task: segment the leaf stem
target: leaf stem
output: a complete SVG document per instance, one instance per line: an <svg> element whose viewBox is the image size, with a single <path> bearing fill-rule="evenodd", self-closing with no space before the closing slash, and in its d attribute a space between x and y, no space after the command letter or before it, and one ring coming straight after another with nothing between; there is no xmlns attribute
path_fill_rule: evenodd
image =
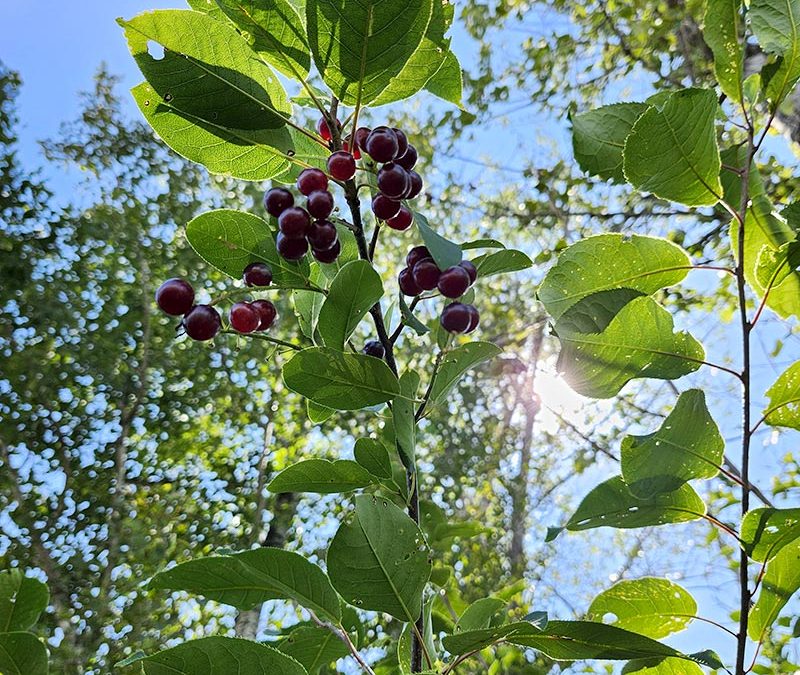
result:
<svg viewBox="0 0 800 675"><path fill-rule="evenodd" d="M221 334L234 335L241 337L255 338L288 348L295 351L302 351L303 347L298 345L296 345L280 339L258 333L244 334L234 330L227 329L220 331Z"/></svg>

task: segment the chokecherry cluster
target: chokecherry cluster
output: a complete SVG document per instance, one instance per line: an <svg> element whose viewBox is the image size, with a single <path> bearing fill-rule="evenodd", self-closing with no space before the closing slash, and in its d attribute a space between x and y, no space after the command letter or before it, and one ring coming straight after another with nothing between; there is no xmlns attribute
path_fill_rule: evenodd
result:
<svg viewBox="0 0 800 675"><path fill-rule="evenodd" d="M416 246L409 251L406 258L406 267L399 273L398 280L401 292L408 296L419 296L425 291L436 289L446 298L455 299L460 298L477 279L477 269L471 261L463 260L457 265L441 271L426 246ZM450 333L470 333L479 325L479 311L471 304L452 302L445 306L440 318L441 326Z"/></svg>
<svg viewBox="0 0 800 675"><path fill-rule="evenodd" d="M218 311L214 306L206 304L194 305L195 293L190 283L183 279L173 278L163 283L156 292L156 303L166 313L173 316L183 316L181 324L188 337L198 341L212 340L222 328L222 320ZM273 324L277 316L276 306L270 301L265 299L258 299L251 302L241 301L233 304L229 313L230 326L239 333L250 333L269 329ZM266 287L272 283L272 271L266 263L254 262L246 266L243 272L243 282L250 287Z"/></svg>

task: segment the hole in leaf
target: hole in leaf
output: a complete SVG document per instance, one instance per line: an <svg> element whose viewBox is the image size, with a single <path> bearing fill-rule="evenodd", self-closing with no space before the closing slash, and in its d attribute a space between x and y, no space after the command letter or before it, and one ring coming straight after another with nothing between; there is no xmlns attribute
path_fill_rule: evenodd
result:
<svg viewBox="0 0 800 675"><path fill-rule="evenodd" d="M165 55L165 50L163 46L151 40L148 40L147 45L147 52L154 60L159 61L164 59Z"/></svg>

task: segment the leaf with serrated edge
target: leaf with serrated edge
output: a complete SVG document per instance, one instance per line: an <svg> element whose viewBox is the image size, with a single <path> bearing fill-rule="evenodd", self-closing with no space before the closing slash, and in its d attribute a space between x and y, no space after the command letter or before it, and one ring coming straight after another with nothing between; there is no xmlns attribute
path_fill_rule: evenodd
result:
<svg viewBox="0 0 800 675"><path fill-rule="evenodd" d="M748 627L748 634L754 641L761 641L766 632L778 617L781 611L795 592L800 588L800 539L795 539L792 543L784 547L780 551L767 565L758 598L751 611Z"/></svg>
<svg viewBox="0 0 800 675"><path fill-rule="evenodd" d="M495 345L487 342L471 342L448 351L445 355L436 374L430 397L431 403L439 403L443 401L462 376L469 370L480 364L493 358L502 353L501 349Z"/></svg>
<svg viewBox="0 0 800 675"><path fill-rule="evenodd" d="M784 371L766 393L768 400L768 404L763 414L764 422L772 426L792 428L800 431L800 360Z"/></svg>
<svg viewBox="0 0 800 675"><path fill-rule="evenodd" d="M714 54L714 70L722 91L735 102L742 102L743 96L744 62L742 44L742 0L708 0L704 19L703 38Z"/></svg>

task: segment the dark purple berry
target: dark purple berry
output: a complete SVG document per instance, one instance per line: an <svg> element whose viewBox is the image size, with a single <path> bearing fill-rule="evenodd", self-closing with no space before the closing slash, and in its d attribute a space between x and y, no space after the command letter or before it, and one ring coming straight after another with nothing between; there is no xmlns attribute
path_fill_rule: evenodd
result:
<svg viewBox="0 0 800 675"><path fill-rule="evenodd" d="M469 333L475 330L479 323L480 318L478 310L472 304L466 305L466 306L470 314L470 323L468 327L466 332Z"/></svg>
<svg viewBox="0 0 800 675"><path fill-rule="evenodd" d="M364 127L359 127L355 133L355 139L356 147L362 151L366 151L366 142L367 138L371 132L370 128Z"/></svg>
<svg viewBox="0 0 800 675"><path fill-rule="evenodd" d="M268 329L274 322L277 316L277 310L275 306L270 300L260 299L251 303L251 307L258 313L260 322L256 330L262 331Z"/></svg>
<svg viewBox="0 0 800 675"><path fill-rule="evenodd" d="M294 205L294 200L293 195L286 188L272 188L264 195L264 206L267 212L272 216L277 217L286 209Z"/></svg>
<svg viewBox="0 0 800 675"><path fill-rule="evenodd" d="M465 269L459 266L453 266L442 272L437 284L439 292L444 296L450 298L457 298L464 294L470 285L470 279L469 275Z"/></svg>
<svg viewBox="0 0 800 675"><path fill-rule="evenodd" d="M312 253L317 260L322 263L333 263L338 257L341 251L341 245L338 240L329 248L324 250L312 249Z"/></svg>
<svg viewBox="0 0 800 675"><path fill-rule="evenodd" d="M417 149L412 145L409 144L408 148L404 154L395 161L408 171L410 171L416 164L418 157Z"/></svg>
<svg viewBox="0 0 800 675"><path fill-rule="evenodd" d="M382 360L385 354L385 350L381 342L377 340L371 340L366 342L363 349L363 353L369 356L371 356Z"/></svg>
<svg viewBox="0 0 800 675"><path fill-rule="evenodd" d="M187 313L183 320L183 326L188 336L193 339L199 341L209 340L216 336L221 327L221 319L219 314L215 308L209 305L196 305Z"/></svg>
<svg viewBox="0 0 800 675"><path fill-rule="evenodd" d="M391 199L380 193L378 193L373 197L372 204L372 210L376 217L382 220L386 220L395 216L399 211L401 205L399 201Z"/></svg>
<svg viewBox="0 0 800 675"><path fill-rule="evenodd" d="M333 195L327 190L318 190L309 194L306 203L306 209L313 218L318 219L325 219L333 212L334 203Z"/></svg>
<svg viewBox="0 0 800 675"><path fill-rule="evenodd" d="M401 231L408 229L411 225L413 220L413 216L410 210L406 206L402 206L396 216L387 220L386 223L390 228Z"/></svg>
<svg viewBox="0 0 800 675"><path fill-rule="evenodd" d="M440 320L442 327L447 331L453 333L463 333L467 331L472 321L472 316L468 306L461 303L455 302L446 306L441 315Z"/></svg>
<svg viewBox="0 0 800 675"><path fill-rule="evenodd" d="M421 177L416 171L409 171L409 189L406 195L406 199L413 199L419 195L423 187L423 182Z"/></svg>
<svg viewBox="0 0 800 675"><path fill-rule="evenodd" d="M408 172L400 166L393 162L389 162L379 170L377 178L377 186L381 193L392 199L402 199L408 190L409 182Z"/></svg>
<svg viewBox="0 0 800 675"><path fill-rule="evenodd" d="M287 237L282 233L278 233L276 241L276 246L279 253L284 259L295 261L301 259L308 250L308 243L306 238L291 238Z"/></svg>
<svg viewBox="0 0 800 675"><path fill-rule="evenodd" d="M164 282L158 289L155 296L157 304L161 310L170 315L176 316L186 314L192 307L195 294L193 288L189 282L179 278L173 278Z"/></svg>
<svg viewBox="0 0 800 675"><path fill-rule="evenodd" d="M355 175L356 169L356 163L353 155L343 150L332 153L327 160L327 165L329 173L336 179L342 181L350 180Z"/></svg>
<svg viewBox="0 0 800 675"><path fill-rule="evenodd" d="M417 296L422 293L422 289L418 286L413 277L412 270L408 268L404 268L398 275L398 280L400 289L403 294L409 296Z"/></svg>
<svg viewBox="0 0 800 675"><path fill-rule="evenodd" d="M475 265L471 261L467 260L463 260L458 264L468 273L470 280L470 284L473 284L476 280L478 275L478 271Z"/></svg>
<svg viewBox="0 0 800 675"><path fill-rule="evenodd" d="M309 229L307 236L308 241L314 251L319 251L326 250L332 247L337 241L337 231L334 225L328 221L314 221Z"/></svg>
<svg viewBox="0 0 800 675"><path fill-rule="evenodd" d="M419 287L424 290L431 290L437 286L441 272L435 262L431 259L424 259L416 264L412 270L414 280Z"/></svg>
<svg viewBox="0 0 800 675"><path fill-rule="evenodd" d="M306 168L298 176L296 184L298 189L303 195L307 196L316 190L326 190L328 185L328 178L321 170L314 168Z"/></svg>
<svg viewBox="0 0 800 675"><path fill-rule="evenodd" d="M271 268L266 263L260 262L253 262L246 266L243 273L243 282L248 286L263 287L268 286L272 283L273 276Z"/></svg>
<svg viewBox="0 0 800 675"><path fill-rule="evenodd" d="M406 151L409 145L408 140L406 135L403 131L398 128L392 128L397 138L398 144L398 149L396 157L402 156Z"/></svg>
<svg viewBox="0 0 800 675"><path fill-rule="evenodd" d="M410 249L406 257L406 261L407 267L412 268L423 259L431 257L429 250L426 246L417 246Z"/></svg>
<svg viewBox="0 0 800 675"><path fill-rule="evenodd" d="M238 332L243 333L251 333L257 329L261 320L259 313L249 303L243 302L237 302L231 308L229 316L231 327Z"/></svg>
<svg viewBox="0 0 800 675"><path fill-rule="evenodd" d="M399 145L397 137L393 130L385 126L380 126L372 130L366 140L365 145L366 151L374 161L381 163L389 162L395 158L397 154Z"/></svg>
<svg viewBox="0 0 800 675"><path fill-rule="evenodd" d="M307 211L300 207L292 207L283 211L278 220L279 230L285 237L295 239L301 239L305 237L311 223L311 219Z"/></svg>

